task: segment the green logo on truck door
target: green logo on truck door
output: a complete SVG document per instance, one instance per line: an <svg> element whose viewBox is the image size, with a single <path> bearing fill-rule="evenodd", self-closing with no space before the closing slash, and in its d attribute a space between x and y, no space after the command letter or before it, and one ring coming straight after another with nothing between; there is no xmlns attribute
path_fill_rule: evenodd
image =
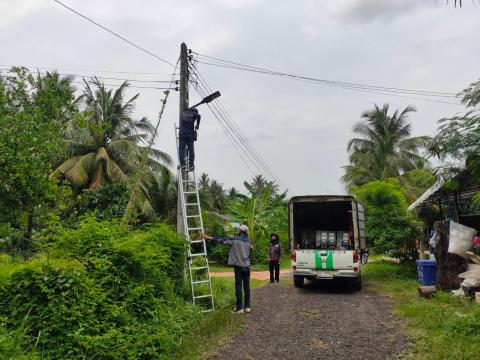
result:
<svg viewBox="0 0 480 360"><path fill-rule="evenodd" d="M333 251L331 250L314 250L315 262L315 269L318 270L333 270Z"/></svg>

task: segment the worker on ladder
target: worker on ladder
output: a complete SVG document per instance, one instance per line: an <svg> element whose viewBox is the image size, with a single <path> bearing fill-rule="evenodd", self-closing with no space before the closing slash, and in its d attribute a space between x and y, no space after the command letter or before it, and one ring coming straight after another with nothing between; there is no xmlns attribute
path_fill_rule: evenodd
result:
<svg viewBox="0 0 480 360"><path fill-rule="evenodd" d="M179 155L180 163L179 168L183 170L192 171L194 170L194 162L195 158L194 143L197 139L197 132L199 128L201 117L196 108L189 108L182 112L180 117L179 132ZM188 170L186 166L186 161L185 157L187 147L188 149Z"/></svg>

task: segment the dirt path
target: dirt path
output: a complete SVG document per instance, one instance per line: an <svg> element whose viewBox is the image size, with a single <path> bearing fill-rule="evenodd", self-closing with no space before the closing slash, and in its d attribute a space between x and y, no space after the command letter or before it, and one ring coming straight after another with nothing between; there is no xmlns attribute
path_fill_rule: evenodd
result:
<svg viewBox="0 0 480 360"><path fill-rule="evenodd" d="M252 271L251 273L251 277L252 279L261 280L268 280L270 277L269 271ZM210 276L215 277L233 277L234 275L233 268L232 271L224 272L210 272ZM282 269L280 272L282 277L286 277L290 276L292 270L288 269Z"/></svg>
<svg viewBox="0 0 480 360"><path fill-rule="evenodd" d="M350 291L337 284L323 283L313 284L307 281L304 289L298 289L290 285L291 279L282 278L280 286L273 283L252 291L252 313L237 316L245 316L245 324L240 333L233 334L229 343L210 356L210 360L226 359L230 360L305 359L389 359L402 352L406 347L408 342L406 338L399 334L400 324L393 316L388 299L367 289L357 292Z"/></svg>

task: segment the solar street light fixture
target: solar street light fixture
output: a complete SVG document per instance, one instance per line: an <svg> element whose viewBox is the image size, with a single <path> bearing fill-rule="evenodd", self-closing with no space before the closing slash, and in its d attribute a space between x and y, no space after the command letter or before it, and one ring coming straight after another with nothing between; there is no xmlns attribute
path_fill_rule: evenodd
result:
<svg viewBox="0 0 480 360"><path fill-rule="evenodd" d="M191 109L196 107L202 104L207 104L209 103L215 99L221 96L221 93L218 91L215 92L209 95L204 98L198 103L190 107Z"/></svg>

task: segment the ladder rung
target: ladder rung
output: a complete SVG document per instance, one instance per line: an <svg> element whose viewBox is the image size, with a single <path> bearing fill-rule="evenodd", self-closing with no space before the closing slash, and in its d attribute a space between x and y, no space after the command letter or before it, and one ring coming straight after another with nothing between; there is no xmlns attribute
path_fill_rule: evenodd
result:
<svg viewBox="0 0 480 360"><path fill-rule="evenodd" d="M186 180L182 180L182 182L188 183L188 182L192 183L195 181L193 179L190 179Z"/></svg>
<svg viewBox="0 0 480 360"><path fill-rule="evenodd" d="M185 191L184 194L197 194L197 192L195 191Z"/></svg>
<svg viewBox="0 0 480 360"><path fill-rule="evenodd" d="M212 297L212 294L210 294L206 295L194 296L195 299L203 298Z"/></svg>
<svg viewBox="0 0 480 360"><path fill-rule="evenodd" d="M208 254L204 253L198 253L194 254L190 254L190 258L191 257L206 256Z"/></svg>
<svg viewBox="0 0 480 360"><path fill-rule="evenodd" d="M189 206L198 206L198 203L187 203L184 205Z"/></svg>
<svg viewBox="0 0 480 360"><path fill-rule="evenodd" d="M201 267L192 267L191 270L199 270L208 269L208 268L207 266L203 266Z"/></svg>
<svg viewBox="0 0 480 360"><path fill-rule="evenodd" d="M193 240L189 242L192 244L204 243L203 242L204 240Z"/></svg>
<svg viewBox="0 0 480 360"><path fill-rule="evenodd" d="M199 215L190 215L186 216L186 218L197 218L201 216Z"/></svg>
<svg viewBox="0 0 480 360"><path fill-rule="evenodd" d="M202 310L201 313L206 313L211 312L214 310L212 309L205 309L207 310Z"/></svg>
<svg viewBox="0 0 480 360"><path fill-rule="evenodd" d="M193 281L192 284L200 284L209 283L209 280L203 280L199 281Z"/></svg>
<svg viewBox="0 0 480 360"><path fill-rule="evenodd" d="M194 228L187 228L188 231L192 231L201 230L203 229L200 227L196 227Z"/></svg>

